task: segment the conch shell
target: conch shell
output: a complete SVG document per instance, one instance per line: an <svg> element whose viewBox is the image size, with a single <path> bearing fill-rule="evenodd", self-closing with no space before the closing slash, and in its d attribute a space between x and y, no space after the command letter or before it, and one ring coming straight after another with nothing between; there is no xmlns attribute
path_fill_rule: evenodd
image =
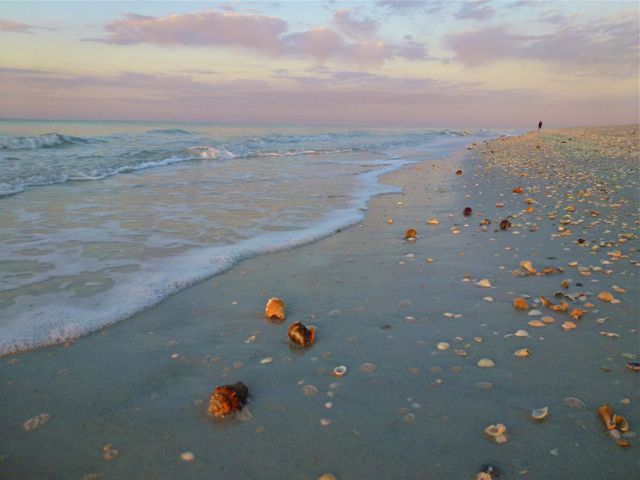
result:
<svg viewBox="0 0 640 480"><path fill-rule="evenodd" d="M283 300L279 298L274 297L269 299L266 305L266 317L270 319L274 318L280 320L285 320L285 304Z"/></svg>
<svg viewBox="0 0 640 480"><path fill-rule="evenodd" d="M303 323L299 322L295 322L288 327L288 336L291 342L304 347L308 346L314 343L315 337L315 328L311 327L307 328Z"/></svg>
<svg viewBox="0 0 640 480"><path fill-rule="evenodd" d="M208 410L209 414L216 417L224 417L229 415L234 412L242 410L246 402L248 394L248 387L240 381L233 384L216 387L211 395Z"/></svg>
<svg viewBox="0 0 640 480"><path fill-rule="evenodd" d="M411 241L415 241L415 240L417 236L417 232L415 229L411 228L409 229L407 229L404 236L405 236L405 240Z"/></svg>
<svg viewBox="0 0 640 480"><path fill-rule="evenodd" d="M616 429L623 433L629 431L629 426L627 420L622 416L613 414L612 408L607 404L602 404L598 409L598 413L602 420L608 430L612 430Z"/></svg>

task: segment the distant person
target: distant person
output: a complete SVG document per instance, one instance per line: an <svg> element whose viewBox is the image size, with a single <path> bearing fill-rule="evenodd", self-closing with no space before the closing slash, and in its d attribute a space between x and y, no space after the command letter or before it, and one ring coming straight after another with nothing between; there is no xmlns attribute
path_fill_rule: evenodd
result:
<svg viewBox="0 0 640 480"><path fill-rule="evenodd" d="M541 121L539 121L538 126L538 130L541 130L543 122Z"/></svg>

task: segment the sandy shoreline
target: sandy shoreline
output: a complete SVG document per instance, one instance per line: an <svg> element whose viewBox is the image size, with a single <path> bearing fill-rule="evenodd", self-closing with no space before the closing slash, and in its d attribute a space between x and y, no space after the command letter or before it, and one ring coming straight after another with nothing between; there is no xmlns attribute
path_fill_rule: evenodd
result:
<svg viewBox="0 0 640 480"><path fill-rule="evenodd" d="M503 138L443 160L427 161L385 176L382 182L403 187L404 192L372 198L364 222L317 243L244 261L231 270L177 294L152 309L67 347L55 347L3 358L0 364L0 477L5 478L137 478L289 478L314 479L329 471L341 479L376 478L473 478L482 463L498 464L505 478L629 478L638 468L636 437L630 436L631 449L619 448L607 434L595 411L601 403L608 403L638 431L638 374L624 367L638 353L638 127L610 129L567 129ZM250 388L249 420L213 421L205 416L206 401L214 385L243 380ZM588 312L567 332L560 325L571 318L534 303L541 294L559 304L555 291L581 295L569 303ZM285 326L294 320L318 326L317 344L303 351L288 346ZM261 317L268 297L281 295L288 304L288 321L278 326ZM522 260L531 260L535 267L561 267L564 272L546 276L512 276ZM505 423L510 441L496 445L482 435L487 424ZM37 431L23 432L22 422L45 411L51 418ZM538 314L513 310L513 297L524 296ZM546 406L550 417L540 424L529 419L530 410ZM528 326L529 320L551 315L556 321L544 327ZM595 297L600 291L611 291L620 303L605 303ZM338 381L328 373L337 365L347 365L348 373ZM414 227L420 235L414 244L402 240L405 229ZM513 225L509 231L495 231L500 220L509 218ZM494 369L475 366L482 357L494 360ZM105 445L119 453L111 460L103 460ZM529 347L532 356L518 359L512 353ZM180 454L189 451L196 457L191 463L180 460ZM359 370L364 362L377 365L371 374ZM481 288L474 283L487 278L493 287ZM520 328L529 331L528 337L510 336ZM306 385L314 385L317 395L304 395ZM447 350L437 350L438 341L451 344ZM474 210L468 218L461 214L466 206ZM438 218L439 225L426 225L429 218ZM484 230L479 223L486 218L492 221Z"/></svg>

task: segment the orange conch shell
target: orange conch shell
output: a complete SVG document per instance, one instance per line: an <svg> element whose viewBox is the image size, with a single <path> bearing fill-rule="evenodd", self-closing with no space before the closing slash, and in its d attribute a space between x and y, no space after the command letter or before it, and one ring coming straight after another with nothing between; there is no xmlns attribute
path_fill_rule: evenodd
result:
<svg viewBox="0 0 640 480"><path fill-rule="evenodd" d="M211 395L208 410L209 414L216 417L224 417L234 412L242 410L243 406L245 405L248 394L248 389L244 383L240 381L234 384L219 386L215 388Z"/></svg>
<svg viewBox="0 0 640 480"><path fill-rule="evenodd" d="M288 336L291 341L296 344L304 347L313 344L315 339L315 328L311 327L307 328L303 323L299 322L295 322L288 327Z"/></svg>
<svg viewBox="0 0 640 480"><path fill-rule="evenodd" d="M417 232L415 229L411 228L405 231L405 239L408 240L415 240L417 236Z"/></svg>
<svg viewBox="0 0 640 480"><path fill-rule="evenodd" d="M285 304L283 300L279 298L274 297L269 299L266 305L266 318L274 318L280 320L285 320Z"/></svg>
<svg viewBox="0 0 640 480"><path fill-rule="evenodd" d="M515 298L514 298L512 303L514 308L518 310L528 310L529 306L525 299L521 297L517 297Z"/></svg>
<svg viewBox="0 0 640 480"><path fill-rule="evenodd" d="M615 424L613 423L612 418L613 414L612 409L609 405L603 403L598 409L598 413L605 425L608 430L612 430L615 428Z"/></svg>

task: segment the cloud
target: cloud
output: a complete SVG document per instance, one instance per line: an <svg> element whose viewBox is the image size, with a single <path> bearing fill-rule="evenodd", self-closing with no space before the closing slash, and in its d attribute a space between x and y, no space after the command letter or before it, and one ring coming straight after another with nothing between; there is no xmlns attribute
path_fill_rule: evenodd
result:
<svg viewBox="0 0 640 480"><path fill-rule="evenodd" d="M460 9L454 16L458 19L467 19L486 20L492 18L495 14L495 10L490 6L486 0L479 0L472 2L467 2L462 5Z"/></svg>
<svg viewBox="0 0 640 480"><path fill-rule="evenodd" d="M342 9L335 12L333 22L337 29L349 37L358 39L371 37L375 34L379 27L379 23L372 19L367 18L360 20L353 17L350 9Z"/></svg>
<svg viewBox="0 0 640 480"><path fill-rule="evenodd" d="M28 33L30 34L35 33L31 29L38 28L24 23L7 20L0 19L0 32L7 32Z"/></svg>
<svg viewBox="0 0 640 480"><path fill-rule="evenodd" d="M287 30L287 22L276 17L230 12L219 12L212 9L203 12L157 17L150 17L128 14L125 18L112 21L105 26L110 35L102 41L112 44L125 45L144 43L163 45L198 45L235 46L244 47L270 53L279 52L281 48L281 35Z"/></svg>
<svg viewBox="0 0 640 480"><path fill-rule="evenodd" d="M446 1L435 1L415 0L379 0L376 5L393 14L405 15L409 15L419 11L423 11L427 13L435 13L441 11L447 3Z"/></svg>
<svg viewBox="0 0 640 480"><path fill-rule="evenodd" d="M145 43L166 46L184 45L241 47L274 56L286 55L311 58L319 62L334 59L355 63L359 65L379 65L386 60L400 57L411 60L419 60L427 58L424 44L407 39L396 45L374 38L378 25L376 21L368 19L356 20L349 10L339 10L334 17L334 23L340 31L326 27L317 27L301 32L287 33L288 24L280 18L251 13L223 12L208 10L204 12L154 17L129 14L122 18L108 23L105 27L108 33L107 38L91 40L118 45L129 45Z"/></svg>
<svg viewBox="0 0 640 480"><path fill-rule="evenodd" d="M445 41L455 52L460 61L469 66L477 66L505 59L531 59L551 62L567 66L601 66L618 67L618 72L623 71L629 74L638 74L638 37L639 27L637 18L625 19L602 20L582 25L563 25L553 32L547 34L527 35L510 33L505 27L495 27L472 31L466 31L446 36Z"/></svg>

